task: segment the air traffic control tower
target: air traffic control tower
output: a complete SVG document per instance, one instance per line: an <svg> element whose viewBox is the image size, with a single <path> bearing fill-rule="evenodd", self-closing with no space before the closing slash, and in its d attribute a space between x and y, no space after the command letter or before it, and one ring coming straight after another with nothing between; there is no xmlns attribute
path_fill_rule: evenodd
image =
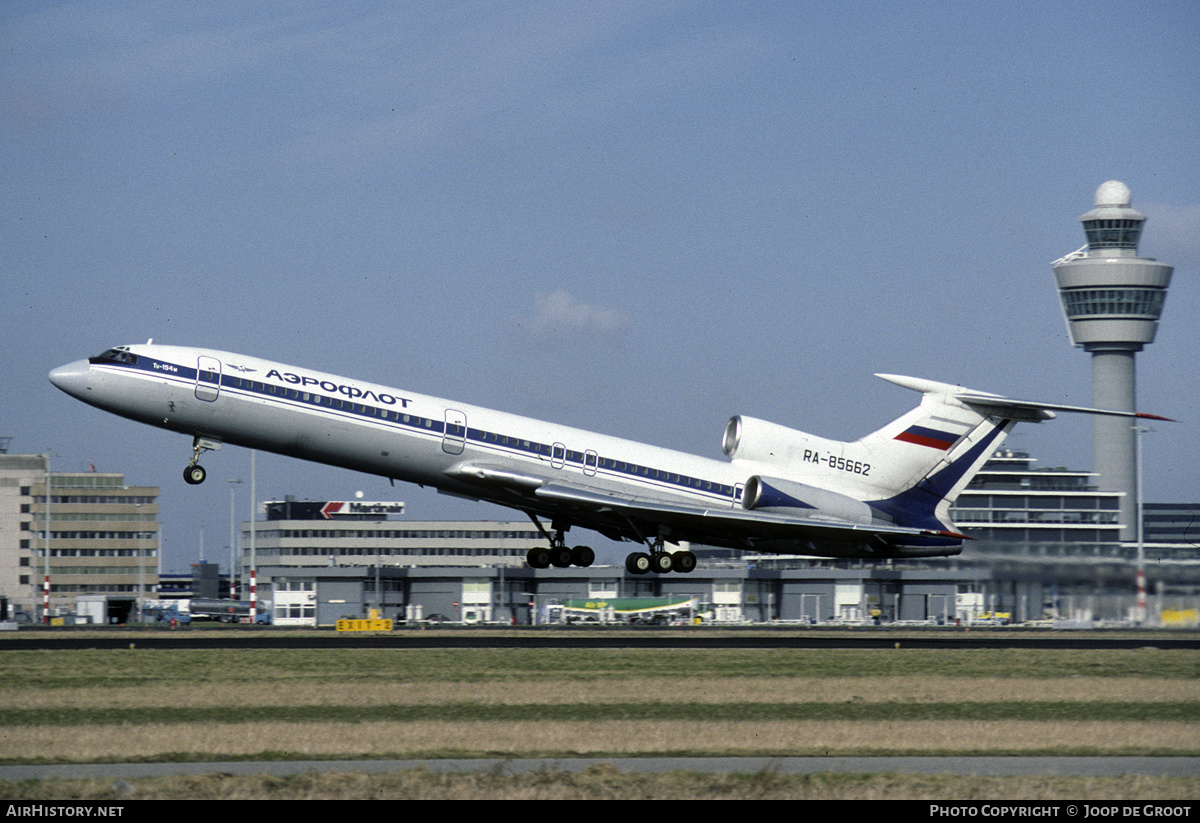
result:
<svg viewBox="0 0 1200 823"><path fill-rule="evenodd" d="M1119 181L1106 181L1096 189L1095 208L1081 217L1088 245L1052 263L1071 343L1092 354L1093 406L1125 411L1135 411L1135 354L1154 339L1173 268L1136 254L1145 216L1130 207L1131 190ZM1123 540L1135 540L1138 507L1136 468L1135 425L1129 418L1094 416L1093 468L1100 490L1125 492L1119 505Z"/></svg>

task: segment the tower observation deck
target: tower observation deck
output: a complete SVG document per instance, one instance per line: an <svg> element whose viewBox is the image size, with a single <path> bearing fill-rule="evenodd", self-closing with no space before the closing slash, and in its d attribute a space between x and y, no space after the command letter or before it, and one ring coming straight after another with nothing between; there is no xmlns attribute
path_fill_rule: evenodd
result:
<svg viewBox="0 0 1200 823"><path fill-rule="evenodd" d="M1071 343L1092 354L1093 404L1097 407L1125 411L1136 410L1135 354L1154 339L1173 268L1136 254L1145 216L1130 207L1131 190L1120 181L1107 181L1096 189L1095 208L1081 217L1088 245L1052 263ZM1093 464L1100 490L1124 492L1119 509L1123 540L1133 540L1137 513L1135 429L1127 418L1096 416L1094 420Z"/></svg>

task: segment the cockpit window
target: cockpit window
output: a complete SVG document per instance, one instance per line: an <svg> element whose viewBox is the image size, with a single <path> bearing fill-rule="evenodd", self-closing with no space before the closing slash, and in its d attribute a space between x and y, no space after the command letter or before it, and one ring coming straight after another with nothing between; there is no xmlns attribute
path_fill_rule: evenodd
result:
<svg viewBox="0 0 1200 823"><path fill-rule="evenodd" d="M88 362L95 363L119 363L133 365L138 362L138 356L123 348L117 347L108 350L97 356L90 358Z"/></svg>

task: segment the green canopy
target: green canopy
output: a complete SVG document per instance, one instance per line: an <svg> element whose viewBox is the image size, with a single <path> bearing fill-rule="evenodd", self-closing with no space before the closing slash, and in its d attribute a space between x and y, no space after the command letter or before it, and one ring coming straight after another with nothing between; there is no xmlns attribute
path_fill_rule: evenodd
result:
<svg viewBox="0 0 1200 823"><path fill-rule="evenodd" d="M661 611L674 611L697 607L698 603L697 598L647 597L649 598L618 598L566 600L560 605L564 610L578 613L595 614L607 609L611 608L614 614L626 615L651 613Z"/></svg>

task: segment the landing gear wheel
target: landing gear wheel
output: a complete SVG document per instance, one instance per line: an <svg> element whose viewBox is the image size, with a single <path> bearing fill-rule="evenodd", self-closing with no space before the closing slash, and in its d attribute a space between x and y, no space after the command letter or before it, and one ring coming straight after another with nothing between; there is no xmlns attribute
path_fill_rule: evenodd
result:
<svg viewBox="0 0 1200 823"><path fill-rule="evenodd" d="M551 564L558 568L568 568L572 563L572 554L570 549L564 546L557 546L549 549L550 560Z"/></svg>
<svg viewBox="0 0 1200 823"><path fill-rule="evenodd" d="M697 565L697 559L693 552L687 551L681 551L673 554L673 570L677 572L686 574L694 571Z"/></svg>
<svg viewBox="0 0 1200 823"><path fill-rule="evenodd" d="M549 550L543 547L536 547L529 550L527 554L527 562L529 566L535 569L544 569L550 567L550 554Z"/></svg>
<svg viewBox="0 0 1200 823"><path fill-rule="evenodd" d="M650 571L651 563L650 555L643 552L633 552L627 556L625 563L625 568L630 574L639 575L644 574Z"/></svg>
<svg viewBox="0 0 1200 823"><path fill-rule="evenodd" d="M206 477L206 470L198 464L194 464L186 467L183 473L184 478L187 483L191 485L197 485L203 482Z"/></svg>
<svg viewBox="0 0 1200 823"><path fill-rule="evenodd" d="M581 567L587 567L591 566L595 558L595 553L590 547L581 545L571 549L571 561L573 565Z"/></svg>
<svg viewBox="0 0 1200 823"><path fill-rule="evenodd" d="M651 561L651 571L657 574L665 574L671 572L673 568L673 559L672 555L666 552L661 552L652 556Z"/></svg>

